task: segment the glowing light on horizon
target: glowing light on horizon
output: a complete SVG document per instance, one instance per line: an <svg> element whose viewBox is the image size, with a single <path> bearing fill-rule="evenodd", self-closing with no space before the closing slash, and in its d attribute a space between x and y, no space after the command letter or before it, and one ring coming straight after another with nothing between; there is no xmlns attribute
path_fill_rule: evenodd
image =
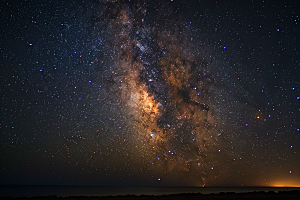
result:
<svg viewBox="0 0 300 200"><path fill-rule="evenodd" d="M296 185L295 183L295 185L281 184L276 184L274 185L269 185L272 187L300 187L300 184Z"/></svg>
<svg viewBox="0 0 300 200"><path fill-rule="evenodd" d="M269 186L274 187L300 187L300 182L298 181L290 181L286 180L288 181L277 181L274 183L273 184L269 184Z"/></svg>

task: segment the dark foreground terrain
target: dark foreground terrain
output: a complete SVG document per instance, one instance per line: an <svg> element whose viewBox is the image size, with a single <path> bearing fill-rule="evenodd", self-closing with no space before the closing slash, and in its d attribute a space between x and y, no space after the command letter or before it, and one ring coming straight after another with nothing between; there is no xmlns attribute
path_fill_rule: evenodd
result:
<svg viewBox="0 0 300 200"><path fill-rule="evenodd" d="M293 191L279 191L278 193L271 191L267 192L259 191L261 192L238 193L230 192L224 193L222 192L218 194L206 194L206 195L199 193L189 193L175 194L158 196L144 195L137 196L133 195L115 196L98 197L90 196L92 197L84 196L58 197L54 195L50 196L46 196L32 197L29 198L25 197L14 198L10 197L4 197L0 198L1 199L21 200L25 199L27 200L31 199L36 200L42 199L40 200L63 199L86 200L97 200L95 199L104 200L131 200L129 199L138 200L153 200L151 199L160 200L173 200L190 199L194 200L199 199L199 200L230 199L236 200L241 199L243 200L248 199L261 199L274 200L278 199L279 200L283 199L286 200L290 199L294 200L300 200L300 190L295 190Z"/></svg>

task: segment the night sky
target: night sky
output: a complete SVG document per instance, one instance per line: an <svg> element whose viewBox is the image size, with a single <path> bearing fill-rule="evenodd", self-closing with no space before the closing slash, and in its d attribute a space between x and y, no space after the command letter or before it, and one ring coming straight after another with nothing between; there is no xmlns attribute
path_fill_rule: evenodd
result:
<svg viewBox="0 0 300 200"><path fill-rule="evenodd" d="M300 2L289 0L197 0L190 1L170 0L98 0L50 1L38 0L17 1L1 0L0 45L1 85L0 184L142 186L300 186Z"/></svg>

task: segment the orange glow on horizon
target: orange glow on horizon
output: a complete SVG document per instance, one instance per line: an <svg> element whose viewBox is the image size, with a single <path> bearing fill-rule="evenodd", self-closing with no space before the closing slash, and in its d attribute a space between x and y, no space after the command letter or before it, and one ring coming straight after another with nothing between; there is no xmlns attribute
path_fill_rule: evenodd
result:
<svg viewBox="0 0 300 200"><path fill-rule="evenodd" d="M298 181L292 181L288 180L290 181L277 181L272 184L269 184L269 186L274 187L300 187L300 182Z"/></svg>
<svg viewBox="0 0 300 200"><path fill-rule="evenodd" d="M273 185L269 185L272 187L300 187L300 184L297 185L295 184L290 185L292 184L275 184Z"/></svg>

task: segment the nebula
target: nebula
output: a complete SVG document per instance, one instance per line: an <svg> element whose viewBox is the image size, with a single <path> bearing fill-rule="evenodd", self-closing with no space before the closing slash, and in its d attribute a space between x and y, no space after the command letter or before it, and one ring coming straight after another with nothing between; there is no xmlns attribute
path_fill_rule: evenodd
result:
<svg viewBox="0 0 300 200"><path fill-rule="evenodd" d="M106 2L105 14L107 18L106 31L110 33L111 56L110 67L109 91L116 91L112 98L121 104L120 112L130 127L135 129L128 137L137 141L140 156L144 156L143 163L155 163L154 171L163 174L186 174L186 179L198 177L197 182L204 185L208 182L207 177L207 171L211 170L214 160L212 152L217 152L219 130L216 115L213 96L218 83L211 72L209 61L203 52L195 47L191 38L188 38L189 28L180 22L173 21L174 14L163 14L162 10L166 9L163 4L158 3L156 8L149 6L146 1L140 1L133 3L129 1L120 1L116 2Z"/></svg>

